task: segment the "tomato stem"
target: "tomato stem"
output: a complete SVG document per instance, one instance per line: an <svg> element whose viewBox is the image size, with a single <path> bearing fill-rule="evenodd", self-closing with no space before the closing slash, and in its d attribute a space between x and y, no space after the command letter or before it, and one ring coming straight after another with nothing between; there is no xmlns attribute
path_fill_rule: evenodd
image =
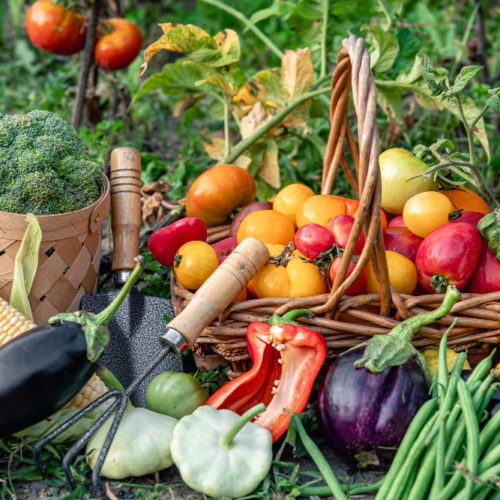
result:
<svg viewBox="0 0 500 500"><path fill-rule="evenodd" d="M443 293L447 290L446 289L449 284L449 280L445 277L442 275L436 275L438 274L431 276L430 283L435 289L436 293Z"/></svg>

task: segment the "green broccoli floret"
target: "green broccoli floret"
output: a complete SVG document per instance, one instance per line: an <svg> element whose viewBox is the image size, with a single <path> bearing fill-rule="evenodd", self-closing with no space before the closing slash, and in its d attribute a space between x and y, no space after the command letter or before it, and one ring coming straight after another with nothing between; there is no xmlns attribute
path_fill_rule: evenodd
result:
<svg viewBox="0 0 500 500"><path fill-rule="evenodd" d="M0 115L0 210L16 213L55 214L82 209L96 201L100 195L100 187L102 180L102 169L98 164L89 160L87 150L74 129L66 122L48 111L36 110L23 115Z"/></svg>

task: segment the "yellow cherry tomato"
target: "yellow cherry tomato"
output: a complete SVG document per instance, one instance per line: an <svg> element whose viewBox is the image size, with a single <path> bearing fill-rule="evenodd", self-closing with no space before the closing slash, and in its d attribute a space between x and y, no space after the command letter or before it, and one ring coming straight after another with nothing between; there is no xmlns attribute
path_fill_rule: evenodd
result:
<svg viewBox="0 0 500 500"><path fill-rule="evenodd" d="M256 296L261 297L303 297L322 294L327 292L327 284L325 279L321 277L314 264L308 263L299 258L300 252L294 251L290 259L283 265L278 265L269 263L256 274L251 283L252 289ZM276 257L284 251L284 245L268 244L267 247L272 257Z"/></svg>
<svg viewBox="0 0 500 500"><path fill-rule="evenodd" d="M237 232L237 242L239 243L247 237L254 237L266 244L276 244L287 245L294 239L295 233L294 226L287 216L275 210L259 210L249 213L242 221Z"/></svg>
<svg viewBox="0 0 500 500"><path fill-rule="evenodd" d="M344 200L340 197L333 195L315 195L306 200L296 214L296 219L297 227L299 228L307 224L315 223L326 227L330 219L333 219L338 216L346 214L346 208Z"/></svg>
<svg viewBox="0 0 500 500"><path fill-rule="evenodd" d="M430 369L431 375L433 376L438 372L439 353L439 349L425 349L422 353L428 364ZM448 347L446 350L446 357L448 369L450 372L458 356L458 353ZM464 369L472 369L467 359L464 364Z"/></svg>
<svg viewBox="0 0 500 500"><path fill-rule="evenodd" d="M210 244L202 241L191 241L182 245L179 249L174 259L174 272L177 279L181 285L190 290L197 290L213 272L217 268L219 264L217 253Z"/></svg>
<svg viewBox="0 0 500 500"><path fill-rule="evenodd" d="M406 226L411 232L422 238L424 238L434 230L443 225L449 223L448 215L455 210L451 202L444 194L434 191L426 191L412 196L405 204L403 210L403 219Z"/></svg>
<svg viewBox="0 0 500 500"><path fill-rule="evenodd" d="M304 184L296 183L295 184L291 184L282 189L275 197L273 201L273 209L286 215L294 225L297 229L296 218L296 213L302 206L307 199L314 195L313 190Z"/></svg>
<svg viewBox="0 0 500 500"><path fill-rule="evenodd" d="M388 267L389 279L390 283L399 293L406 294L411 294L416 288L418 280L418 276L416 266L411 260L404 256L393 251L387 250L386 255ZM366 267L367 285L367 293L380 293L380 284L376 278L371 259Z"/></svg>

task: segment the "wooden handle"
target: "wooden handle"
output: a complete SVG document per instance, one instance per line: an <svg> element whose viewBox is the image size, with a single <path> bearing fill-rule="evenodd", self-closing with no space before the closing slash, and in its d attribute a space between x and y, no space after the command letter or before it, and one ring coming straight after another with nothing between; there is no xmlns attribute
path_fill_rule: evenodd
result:
<svg viewBox="0 0 500 500"><path fill-rule="evenodd" d="M112 271L131 271L135 266L134 258L139 254L139 238L141 222L141 158L140 153L137 149L129 147L115 148L111 154L111 168L110 172L112 215L113 248L112 261Z"/></svg>
<svg viewBox="0 0 500 500"><path fill-rule="evenodd" d="M207 326L225 310L237 295L266 263L269 256L268 248L258 239L250 237L243 240L206 281L195 294L185 309L168 324L168 328L173 328L179 332L192 344Z"/></svg>

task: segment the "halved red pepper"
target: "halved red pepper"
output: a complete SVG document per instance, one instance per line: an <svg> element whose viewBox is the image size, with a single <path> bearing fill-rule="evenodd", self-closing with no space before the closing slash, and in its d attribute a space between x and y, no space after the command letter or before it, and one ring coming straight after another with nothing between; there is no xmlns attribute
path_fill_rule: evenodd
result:
<svg viewBox="0 0 500 500"><path fill-rule="evenodd" d="M209 398L206 404L218 408L229 409L241 414L258 403L265 403L266 409L254 422L270 430L274 442L286 431L292 414L288 409L300 413L306 405L316 377L326 358L326 342L323 336L317 331L300 326L292 320L310 312L306 310L295 310L287 313L282 317L275 314L270 317L267 322L252 322L247 329L247 346L253 365L249 371L225 384Z"/></svg>

